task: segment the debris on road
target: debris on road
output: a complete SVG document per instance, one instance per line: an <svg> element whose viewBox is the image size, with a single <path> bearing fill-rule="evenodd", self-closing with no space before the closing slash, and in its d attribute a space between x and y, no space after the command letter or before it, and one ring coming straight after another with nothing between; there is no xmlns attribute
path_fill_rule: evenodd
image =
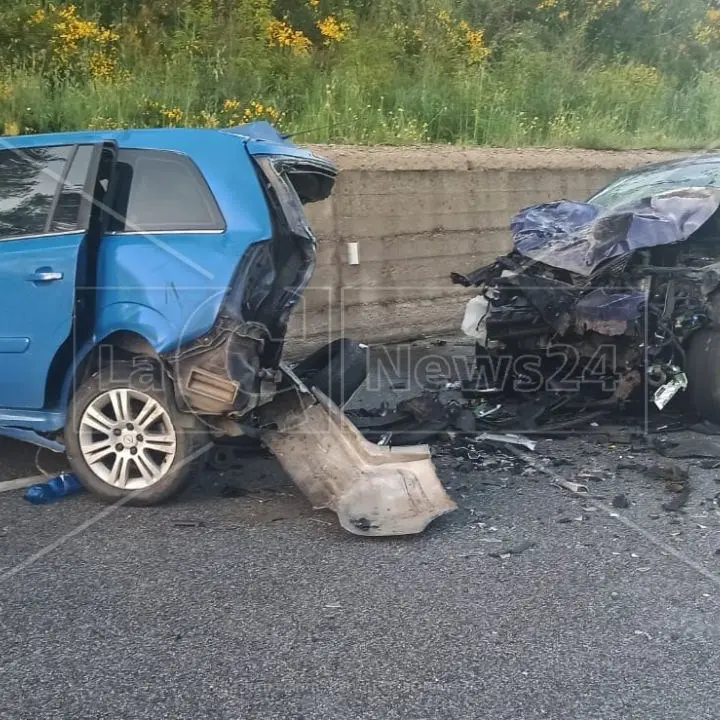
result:
<svg viewBox="0 0 720 720"><path fill-rule="evenodd" d="M85 491L85 489L76 476L72 473L62 473L57 476L50 479L46 482L33 485L28 488L23 497L32 504L37 505L44 505L53 503L65 497L77 494Z"/></svg>
<svg viewBox="0 0 720 720"><path fill-rule="evenodd" d="M687 482L680 491L674 494L674 497L670 500L662 505L663 509L668 512L678 512L687 504L690 494L690 486Z"/></svg>
<svg viewBox="0 0 720 720"><path fill-rule="evenodd" d="M584 481L603 482L605 478L601 475L595 472L585 470L578 473L578 479Z"/></svg>
<svg viewBox="0 0 720 720"><path fill-rule="evenodd" d="M525 541L517 545L513 545L488 553L489 557L500 559L505 559L513 555L518 555L536 546L536 543L532 541Z"/></svg>
<svg viewBox="0 0 720 720"><path fill-rule="evenodd" d="M683 485L687 482L689 475L688 470L674 463L653 465L645 469L648 475L653 478L670 485L675 484Z"/></svg>
<svg viewBox="0 0 720 720"><path fill-rule="evenodd" d="M630 507L630 502L625 494L618 494L613 498L612 503L612 507L618 509L625 509Z"/></svg>
<svg viewBox="0 0 720 720"><path fill-rule="evenodd" d="M496 444L502 445L506 444L523 447L531 451L534 451L536 447L536 442L521 436L513 434L499 434L487 432L482 432L475 437L476 441L487 441Z"/></svg>
<svg viewBox="0 0 720 720"><path fill-rule="evenodd" d="M557 478L552 481L552 484L578 495L588 494L589 490L588 486L561 478Z"/></svg>
<svg viewBox="0 0 720 720"><path fill-rule="evenodd" d="M287 368L283 367L290 385L279 404L263 407L263 441L272 451L284 469L316 509L330 509L336 513L341 525L351 533L369 536L403 535L422 532L430 522L457 507L447 494L436 473L429 447L422 445L403 447L379 446L368 441L335 403L317 388L310 390ZM436 398L425 395L413 402L405 402L405 408L423 421L444 415L444 410Z"/></svg>
<svg viewBox="0 0 720 720"><path fill-rule="evenodd" d="M676 459L699 458L716 458L720 459L720 442L716 441L709 437L692 437L681 441L674 445L662 447L659 451L666 457Z"/></svg>
<svg viewBox="0 0 720 720"><path fill-rule="evenodd" d="M670 401L679 391L687 389L688 385L687 376L676 366L668 367L668 372L673 374L669 381L657 388L652 399L659 410L663 410Z"/></svg>

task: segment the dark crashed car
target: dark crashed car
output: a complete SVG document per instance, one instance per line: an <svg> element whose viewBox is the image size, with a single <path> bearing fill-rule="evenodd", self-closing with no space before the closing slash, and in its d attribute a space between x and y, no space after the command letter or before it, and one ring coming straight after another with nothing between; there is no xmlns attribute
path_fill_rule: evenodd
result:
<svg viewBox="0 0 720 720"><path fill-rule="evenodd" d="M453 273L453 282L481 289L468 304L462 330L477 341L479 378L486 384L497 386L510 380L512 391L575 390L593 385L606 402L622 403L646 390L651 401L661 410L678 393L689 398L697 414L711 421L720 421L720 154L711 154L645 166L620 176L585 202L561 201L537 205L520 211L512 220L513 251L490 264L467 274Z"/></svg>

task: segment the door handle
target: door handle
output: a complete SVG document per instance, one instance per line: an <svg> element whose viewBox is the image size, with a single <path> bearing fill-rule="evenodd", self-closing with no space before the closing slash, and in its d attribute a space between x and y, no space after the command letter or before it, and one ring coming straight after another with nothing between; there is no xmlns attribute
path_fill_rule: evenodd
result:
<svg viewBox="0 0 720 720"><path fill-rule="evenodd" d="M47 283L62 280L64 276L62 272L54 271L50 268L40 268L27 277L28 281L35 283Z"/></svg>

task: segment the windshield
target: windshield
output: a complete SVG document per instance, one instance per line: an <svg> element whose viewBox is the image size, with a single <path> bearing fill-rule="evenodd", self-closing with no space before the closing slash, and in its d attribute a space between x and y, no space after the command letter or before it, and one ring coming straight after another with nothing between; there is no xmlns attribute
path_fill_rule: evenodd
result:
<svg viewBox="0 0 720 720"><path fill-rule="evenodd" d="M668 165L639 171L619 178L590 198L588 202L604 208L611 208L636 202L640 200L660 193L687 187L707 187L720 188L720 158L714 157L710 159L700 160L691 164Z"/></svg>

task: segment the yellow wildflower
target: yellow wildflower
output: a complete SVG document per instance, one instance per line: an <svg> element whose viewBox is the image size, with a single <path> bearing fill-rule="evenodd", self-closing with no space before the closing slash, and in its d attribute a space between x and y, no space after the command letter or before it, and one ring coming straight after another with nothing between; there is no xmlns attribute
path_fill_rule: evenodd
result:
<svg viewBox="0 0 720 720"><path fill-rule="evenodd" d="M43 8L39 8L33 13L29 19L29 24L37 25L42 24L46 20L47 16L45 11Z"/></svg>
<svg viewBox="0 0 720 720"><path fill-rule="evenodd" d="M118 33L95 22L81 18L75 5L72 4L60 9L50 6L50 15L35 13L35 21L49 17L52 24L52 35L50 39L50 47L53 58L57 66L66 71L72 69L89 73L95 79L109 79L116 71L115 44L119 39Z"/></svg>
<svg viewBox="0 0 720 720"><path fill-rule="evenodd" d="M536 9L541 10L550 9L555 8L558 4L558 0L541 0L536 7Z"/></svg>
<svg viewBox="0 0 720 720"><path fill-rule="evenodd" d="M219 120L215 113L210 112L206 110L202 110L199 114L198 120L197 122L200 127L209 128L218 128L220 124Z"/></svg>
<svg viewBox="0 0 720 720"><path fill-rule="evenodd" d="M20 134L20 128L18 123L14 121L9 121L4 124L4 135L9 136L16 136Z"/></svg>
<svg viewBox="0 0 720 720"><path fill-rule="evenodd" d="M225 99L223 106L223 112L235 112L241 109L241 104L239 100L235 99Z"/></svg>
<svg viewBox="0 0 720 720"><path fill-rule="evenodd" d="M333 43L340 42L346 38L350 30L348 22L340 21L332 15L330 15L316 23L317 27L324 39L324 44L329 45Z"/></svg>
<svg viewBox="0 0 720 720"><path fill-rule="evenodd" d="M113 130L122 129L127 126L116 119L102 116L93 116L87 126L89 130Z"/></svg>
<svg viewBox="0 0 720 720"><path fill-rule="evenodd" d="M460 34L464 36L464 40L467 47L467 61L471 64L478 64L485 60L490 55L490 51L485 44L484 37L484 31L480 29L473 29L465 20L459 23Z"/></svg>
<svg viewBox="0 0 720 720"><path fill-rule="evenodd" d="M98 30L96 23L82 19L77 16L77 9L75 5L70 5L58 11L58 21L53 25L54 36L52 42L54 53L60 62L66 62L77 53L79 43L84 40L94 38Z"/></svg>
<svg viewBox="0 0 720 720"><path fill-rule="evenodd" d="M90 53L88 60L88 68L92 77L97 80L111 80L115 73L117 68L117 62L114 57L103 51Z"/></svg>
<svg viewBox="0 0 720 720"><path fill-rule="evenodd" d="M289 48L294 52L298 54L307 54L310 50L312 46L311 42L307 36L301 31L293 29L288 23L282 20L273 19L269 24L267 30L268 43L272 46Z"/></svg>
<svg viewBox="0 0 720 720"><path fill-rule="evenodd" d="M162 111L162 115L169 127L175 127L182 124L184 119L184 115L183 111L176 107L174 108L166 109Z"/></svg>
<svg viewBox="0 0 720 720"><path fill-rule="evenodd" d="M708 45L720 41L720 9L711 8L707 11L704 24L699 23L695 26L694 33L695 40L702 45Z"/></svg>
<svg viewBox="0 0 720 720"><path fill-rule="evenodd" d="M249 103L242 116L242 122L247 123L264 119L277 124L282 118L282 113L272 106L263 104L254 100Z"/></svg>
<svg viewBox="0 0 720 720"><path fill-rule="evenodd" d="M320 4L320 0L308 0L308 6L313 9L317 9L318 8Z"/></svg>
<svg viewBox="0 0 720 720"><path fill-rule="evenodd" d="M589 16L596 19L606 11L620 6L620 0L595 0L595 3L590 3L589 10Z"/></svg>

